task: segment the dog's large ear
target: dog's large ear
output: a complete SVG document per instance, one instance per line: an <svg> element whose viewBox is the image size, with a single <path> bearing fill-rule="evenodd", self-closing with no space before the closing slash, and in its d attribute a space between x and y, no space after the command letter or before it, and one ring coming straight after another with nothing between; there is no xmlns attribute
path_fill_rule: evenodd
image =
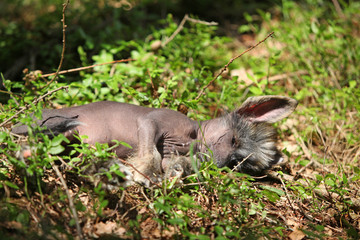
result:
<svg viewBox="0 0 360 240"><path fill-rule="evenodd" d="M264 96L250 97L242 104L240 108L235 111L235 113L240 115L241 117L245 118L249 121L254 122L264 122L273 123L278 121L290 115L295 109L298 103L296 100L291 98L282 96L268 95L269 96Z"/></svg>

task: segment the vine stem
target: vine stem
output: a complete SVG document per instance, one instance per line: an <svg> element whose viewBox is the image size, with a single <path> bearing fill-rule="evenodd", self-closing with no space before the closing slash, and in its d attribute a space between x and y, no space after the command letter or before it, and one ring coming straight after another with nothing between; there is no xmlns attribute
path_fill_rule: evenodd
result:
<svg viewBox="0 0 360 240"><path fill-rule="evenodd" d="M246 53L252 50L258 46L262 43L266 41L268 38L273 36L274 32L272 32L268 34L264 39L260 41L255 45L250 47L246 50L240 54L230 59L229 61L219 72L207 85L202 88L198 95L195 99L196 100L197 100L203 95L205 90L218 78L221 74L227 70L229 66L232 62Z"/></svg>

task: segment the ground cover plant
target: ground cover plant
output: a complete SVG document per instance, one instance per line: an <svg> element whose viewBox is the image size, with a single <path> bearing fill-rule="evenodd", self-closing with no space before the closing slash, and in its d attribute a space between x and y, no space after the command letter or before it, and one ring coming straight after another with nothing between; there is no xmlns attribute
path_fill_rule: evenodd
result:
<svg viewBox="0 0 360 240"><path fill-rule="evenodd" d="M0 239L83 239L87 238L132 239L259 239L358 239L360 228L360 203L359 199L360 167L359 123L360 95L360 71L358 67L360 60L360 4L355 1L344 2L306 1L299 3L284 0L268 9L244 14L244 22L235 26L237 30L224 36L219 34L222 25L190 15L182 22L169 14L158 20L158 24L141 36L141 28L133 29L132 38L112 41L95 47L95 53L89 51L91 44L99 39L91 36L85 45L74 46L78 41L65 40L70 49L78 49L70 55L78 55L83 66L98 65L80 71L78 76L62 74L43 77L37 72L24 72L24 81L15 81L2 75L2 91L0 147ZM204 164L179 185L172 181L164 182L160 188L146 189L140 186L107 190L101 187L102 181L111 181L113 176L123 174L114 166L105 171L88 171L91 167L115 158L109 146L99 144L92 146L82 143L74 145L74 150L82 156L61 153L64 136L53 138L30 133L27 139L12 135L8 130L18 121L29 123L28 113L34 111L39 115L44 107L57 108L104 100L127 102L150 107L165 107L180 111L197 120L213 118L233 109L248 97L258 95L287 95L300 101L297 110L286 120L278 124L280 145L286 161L283 165L271 170L264 176L253 177L226 169L218 169L211 163ZM74 3L64 8L60 3L56 6L59 22L72 28L62 14L82 10ZM224 67L231 59L265 39L265 41ZM63 45L59 44L56 56L60 59ZM62 59L66 67L69 63L69 57L65 54ZM100 41L106 41L106 32L100 32ZM31 157L21 158L26 151L32 151ZM141 19L141 11L133 9L135 15ZM3 45L10 46L9 40L1 40ZM122 59L126 61L110 64L106 63ZM110 30L116 31L120 27L115 24ZM51 67L56 70L58 62Z"/></svg>

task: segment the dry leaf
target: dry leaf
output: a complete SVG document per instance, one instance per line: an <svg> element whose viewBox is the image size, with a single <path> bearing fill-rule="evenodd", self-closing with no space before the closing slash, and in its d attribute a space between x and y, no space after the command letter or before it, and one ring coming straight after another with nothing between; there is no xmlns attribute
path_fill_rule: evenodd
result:
<svg viewBox="0 0 360 240"><path fill-rule="evenodd" d="M292 240L299 240L303 239L306 235L300 230L299 229L295 229L288 237Z"/></svg>
<svg viewBox="0 0 360 240"><path fill-rule="evenodd" d="M96 235L98 235L111 234L116 227L116 223L114 222L110 222L102 223L104 222L100 222L94 225L94 227L95 231L94 231Z"/></svg>

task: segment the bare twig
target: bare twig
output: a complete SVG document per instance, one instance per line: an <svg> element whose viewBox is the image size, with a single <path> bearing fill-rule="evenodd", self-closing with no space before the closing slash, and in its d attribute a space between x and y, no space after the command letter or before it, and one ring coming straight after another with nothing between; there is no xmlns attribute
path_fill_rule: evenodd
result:
<svg viewBox="0 0 360 240"><path fill-rule="evenodd" d="M127 210L120 218L122 221L128 213L140 206L140 204L139 204L137 205L136 205Z"/></svg>
<svg viewBox="0 0 360 240"><path fill-rule="evenodd" d="M63 4L62 17L62 19L61 20L63 24L63 41L62 39L63 45L62 52L60 62L58 68L51 81L48 82L44 88L48 87L57 77L59 73L63 62L65 50L65 30L67 26L66 27L65 20L65 11L69 3L69 0L65 0L67 1ZM1 122L0 127L4 126L7 123L13 119L21 113L27 109L32 105L28 104L20 108L20 110L11 117L6 120L2 123ZM62 87L61 87L49 92L38 98L33 101L32 104L36 104L37 103L44 98L49 95L59 90L68 88L68 86L64 86Z"/></svg>
<svg viewBox="0 0 360 240"><path fill-rule="evenodd" d="M14 95L18 95L14 93L13 93L10 91L8 91L0 90L1 93L9 94L10 96L14 101L17 106L19 106L19 104L17 100L15 100L17 99L12 96ZM4 84L3 87L5 88Z"/></svg>
<svg viewBox="0 0 360 240"><path fill-rule="evenodd" d="M294 214L296 214L296 211L293 205L292 206L292 201L291 203L290 197L288 193L286 185L285 185L283 180L281 174L278 174L279 180L280 180L285 192L286 197L292 210L293 210Z"/></svg>
<svg viewBox="0 0 360 240"><path fill-rule="evenodd" d="M185 23L188 17L188 15L186 14L180 23L178 27L169 38L166 39L164 43L163 41L162 45L161 43L162 47L166 46L169 42L173 40L176 35L182 30Z"/></svg>
<svg viewBox="0 0 360 240"><path fill-rule="evenodd" d="M36 223L39 224L39 222L40 222L38 217L36 215L33 208L29 205L26 205L26 208L27 210L30 214Z"/></svg>
<svg viewBox="0 0 360 240"><path fill-rule="evenodd" d="M213 21L211 22L204 21L192 18L187 16L187 21L193 22L194 23L206 25L210 26L214 26L218 25L218 23Z"/></svg>
<svg viewBox="0 0 360 240"><path fill-rule="evenodd" d="M153 82L153 80L151 76L151 74L148 68L147 72L149 76L151 84L153 90L153 94L152 94L154 99L157 99L158 97L158 93Z"/></svg>
<svg viewBox="0 0 360 240"><path fill-rule="evenodd" d="M198 186L206 184L208 184L208 182L206 181L204 182L198 182L192 183L182 184L182 187L191 186Z"/></svg>
<svg viewBox="0 0 360 240"><path fill-rule="evenodd" d="M279 177L279 173L276 171L272 170L268 170L266 173L265 177L269 177L281 182L280 178ZM287 181L294 181L294 177L288 174L284 173L283 172L281 177ZM256 177L252 176L252 178L259 179Z"/></svg>
<svg viewBox="0 0 360 240"><path fill-rule="evenodd" d="M97 64L91 65L92 66L81 67L73 69L65 70L58 72L59 75L68 73L80 71L92 68L99 66L110 64L119 63L123 62L134 61L134 59L124 59L120 60L117 60L109 62ZM57 74L56 71L55 73L45 74L40 77L46 77L51 76Z"/></svg>
<svg viewBox="0 0 360 240"><path fill-rule="evenodd" d="M64 189L68 199L69 203L69 207L72 213L75 223L78 235L80 239L84 239L84 237L82 233L80 225L79 220L75 206L66 183L62 175L57 166L52 161L51 163L52 167L56 173L59 178L62 185Z"/></svg>
<svg viewBox="0 0 360 240"><path fill-rule="evenodd" d="M298 171L297 170L296 176L300 175L304 170L308 168L314 164L314 160L312 157L309 162Z"/></svg>
<svg viewBox="0 0 360 240"><path fill-rule="evenodd" d="M289 73L280 74L269 77L266 77L268 76L259 79L259 81L266 79L268 79L268 82L276 81L284 79L291 77L302 75L304 75L308 74L308 71L304 70L301 70L297 71Z"/></svg>
<svg viewBox="0 0 360 240"><path fill-rule="evenodd" d="M267 175L264 175L260 176L251 176L251 178L256 179L263 179L269 176ZM279 178L274 178L277 179ZM272 177L271 175L270 177Z"/></svg>
<svg viewBox="0 0 360 240"><path fill-rule="evenodd" d="M131 167L132 168L138 173L147 179L151 182L151 184L155 185L160 188L162 187L157 183L152 180L146 175L141 172L136 168L135 167L135 166L126 161L122 159L118 158L121 162Z"/></svg>
<svg viewBox="0 0 360 240"><path fill-rule="evenodd" d="M34 99L32 103L30 104L26 104L25 106L21 107L19 111L14 114L14 115L7 119L3 122L0 125L0 127L4 126L6 124L16 117L21 113L25 111L27 109L31 107L31 105L35 105L36 104L46 97L58 91L64 89L66 89L70 86L62 86L58 88L48 92L47 93L43 95L38 98Z"/></svg>
<svg viewBox="0 0 360 240"><path fill-rule="evenodd" d="M233 168L231 171L234 171L241 165L250 157L254 154L252 153L249 154L249 155L240 162L234 167Z"/></svg>
<svg viewBox="0 0 360 240"><path fill-rule="evenodd" d="M146 195L144 191L144 187L141 187L140 189L141 193L146 200L148 204L149 208L155 215L155 216L159 216L158 215L155 209L149 206L153 205L152 204L150 200Z"/></svg>
<svg viewBox="0 0 360 240"><path fill-rule="evenodd" d="M260 41L255 45L250 47L246 50L240 54L231 59L230 60L216 75L207 85L202 88L198 95L195 99L196 100L197 100L203 95L205 90L218 78L221 74L227 70L229 66L232 62L246 53L252 50L262 43L266 41L269 37L273 36L274 32L269 33L264 39Z"/></svg>
<svg viewBox="0 0 360 240"><path fill-rule="evenodd" d="M214 22L208 22L195 19L189 17L186 13L184 17L177 28L170 37L165 40L161 45L163 47L165 46L174 39L177 34L182 30L184 25L187 22L185 21L190 21L195 23L207 25L211 26L212 25L218 25L218 23Z"/></svg>
<svg viewBox="0 0 360 240"><path fill-rule="evenodd" d="M62 65L64 58L65 49L66 43L66 33L65 35L67 25L65 23L65 11L69 3L69 0L65 0L67 1L63 4L62 17L62 19L61 19L63 27L63 37L62 41L63 43L61 57L59 65L54 77L46 84L45 88L49 86L53 81L55 81L58 76L59 73L62 66Z"/></svg>
<svg viewBox="0 0 360 240"><path fill-rule="evenodd" d="M300 169L296 174L295 178L305 170L305 169L314 164L319 165L321 165L320 164L316 162L312 155L310 151L306 146L303 140L299 135L296 129L292 129L293 135L294 135L296 139L298 139L300 145L305 155L310 161L307 165ZM329 171L328 169L323 166L323 168L325 171Z"/></svg>
<svg viewBox="0 0 360 240"><path fill-rule="evenodd" d="M337 13L338 14L340 18L345 19L345 16L342 10L338 1L336 0L332 0L333 3Z"/></svg>
<svg viewBox="0 0 360 240"><path fill-rule="evenodd" d="M320 221L316 218L315 218L306 212L309 212L308 209L304 209L303 203L302 203L298 201L297 202L297 206L298 206L301 213L305 218L311 221L315 221L319 222Z"/></svg>
<svg viewBox="0 0 360 240"><path fill-rule="evenodd" d="M141 193L148 203L150 207L151 204L151 201L150 200L146 195L144 191L144 187L141 187L140 190ZM154 210L155 214L156 214L156 213Z"/></svg>

